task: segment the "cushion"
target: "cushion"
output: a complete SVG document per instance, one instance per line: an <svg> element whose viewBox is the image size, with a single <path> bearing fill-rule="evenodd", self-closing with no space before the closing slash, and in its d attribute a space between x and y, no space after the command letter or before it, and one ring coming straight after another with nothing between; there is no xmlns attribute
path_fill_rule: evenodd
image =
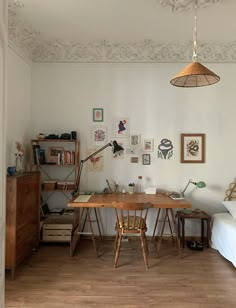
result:
<svg viewBox="0 0 236 308"><path fill-rule="evenodd" d="M236 200L234 201L223 201L222 203L232 216L235 220L236 218Z"/></svg>

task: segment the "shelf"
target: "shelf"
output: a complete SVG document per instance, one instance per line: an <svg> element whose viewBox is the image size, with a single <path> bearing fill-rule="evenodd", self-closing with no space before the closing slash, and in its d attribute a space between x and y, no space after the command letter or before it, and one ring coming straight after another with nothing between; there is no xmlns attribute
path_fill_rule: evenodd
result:
<svg viewBox="0 0 236 308"><path fill-rule="evenodd" d="M67 190L61 189L43 189L40 191L45 192L71 192L75 190L76 189L65 189Z"/></svg>
<svg viewBox="0 0 236 308"><path fill-rule="evenodd" d="M70 139L33 139L30 141L35 142L49 142L47 143L51 142L52 143L57 142L61 142L61 143L65 142L69 142L73 143L78 142L77 138L76 140L72 139L74 140Z"/></svg>

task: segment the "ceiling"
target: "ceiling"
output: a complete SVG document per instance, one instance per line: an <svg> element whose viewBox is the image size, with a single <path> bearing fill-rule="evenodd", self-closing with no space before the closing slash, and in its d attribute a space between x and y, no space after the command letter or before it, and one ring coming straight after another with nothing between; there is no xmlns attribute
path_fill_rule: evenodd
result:
<svg viewBox="0 0 236 308"><path fill-rule="evenodd" d="M81 48L91 49L104 47L104 41L113 51L115 46L128 46L132 45L134 49L140 48L144 49L151 44L153 49L161 46L163 53L163 47L172 49L170 57L174 55L176 49L178 54L184 53L183 48L188 49L186 56L191 58L192 41L194 21L194 10L189 9L193 4L193 0L49 0L22 0L18 1L10 0L11 5L14 1L9 16L9 38L17 45L33 54L32 59L42 61L43 57L49 60L48 56L42 56L43 53L58 53L57 49L63 50L70 48L70 52L75 52L75 46L80 49L80 56L82 60ZM224 49L235 48L236 30L236 0L198 0L198 44L203 58L210 57L206 47L214 49L213 62L217 60L217 51L219 59L224 57ZM234 57L232 52L225 61L231 62L230 57ZM78 49L76 58L74 55L74 61L78 60ZM205 48L206 56L201 48ZM24 34L20 34L23 30Z"/></svg>

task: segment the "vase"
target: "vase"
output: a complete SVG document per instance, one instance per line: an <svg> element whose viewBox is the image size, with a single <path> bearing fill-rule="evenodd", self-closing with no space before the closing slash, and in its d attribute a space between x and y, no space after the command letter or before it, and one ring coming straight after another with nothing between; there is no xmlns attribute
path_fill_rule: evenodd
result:
<svg viewBox="0 0 236 308"><path fill-rule="evenodd" d="M23 167L23 158L21 157L17 157L16 160L16 172L19 173L23 173L24 172Z"/></svg>

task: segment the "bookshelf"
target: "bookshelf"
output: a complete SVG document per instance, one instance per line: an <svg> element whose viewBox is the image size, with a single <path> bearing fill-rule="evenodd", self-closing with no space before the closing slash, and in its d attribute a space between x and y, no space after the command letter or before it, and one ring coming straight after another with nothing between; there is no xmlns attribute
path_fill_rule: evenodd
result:
<svg viewBox="0 0 236 308"><path fill-rule="evenodd" d="M50 139L31 139L30 161L31 171L37 170L41 172L41 181L42 203L47 203L55 193L59 192L64 194L68 201L71 197L71 193L75 188L75 184L78 171L79 161L79 151L80 145L78 140ZM53 204L49 207L53 208L57 207L57 205Z"/></svg>

